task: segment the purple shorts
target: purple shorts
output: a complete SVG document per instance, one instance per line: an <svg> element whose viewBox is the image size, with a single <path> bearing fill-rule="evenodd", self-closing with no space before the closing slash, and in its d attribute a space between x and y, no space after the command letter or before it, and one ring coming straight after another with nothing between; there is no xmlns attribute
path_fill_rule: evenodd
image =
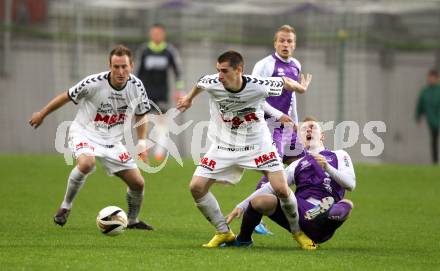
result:
<svg viewBox="0 0 440 271"><path fill-rule="evenodd" d="M322 243L330 239L338 228L342 225L344 221L340 221L332 220L327 218L323 219L308 221L310 220L305 220L304 215L306 211L314 207L314 205L305 200L301 198L297 198L298 207L299 215L299 223L302 231L310 238L317 243ZM274 214L268 217L273 221L290 232L290 227L288 222L281 208L280 204L278 200L277 208Z"/></svg>

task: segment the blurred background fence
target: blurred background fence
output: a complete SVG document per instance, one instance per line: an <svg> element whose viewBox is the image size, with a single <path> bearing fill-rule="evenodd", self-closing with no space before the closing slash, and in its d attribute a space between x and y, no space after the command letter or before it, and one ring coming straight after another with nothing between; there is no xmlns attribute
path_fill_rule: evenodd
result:
<svg viewBox="0 0 440 271"><path fill-rule="evenodd" d="M50 116L41 128L34 131L26 124L31 113L41 108L53 96L67 89L85 76L106 70L109 50L115 45L121 43L136 51L147 38L148 28L155 23L161 23L167 28L168 38L180 51L184 66L184 80L188 90L201 75L215 72L215 58L226 49L238 50L245 56L245 72L250 73L254 64L273 50L273 33L281 24L291 24L296 28L298 41L295 55L302 63L303 71L313 73L313 81L308 93L298 98L299 116L313 115L323 121L354 121L359 124L360 140L347 150L355 161L399 163L430 163L428 130L425 123L417 125L414 119L415 104L421 87L425 84L427 70L440 66L440 1L399 1L385 0L349 1L229 0L205 1L200 0L140 1L99 0L95 1L53 0L0 0L0 153L14 153L55 152L54 142L57 125L65 120L73 120L77 108L72 104ZM387 128L385 133L375 131L383 139L385 148L380 156L371 157L361 154L361 144L372 144L363 134L363 128L368 121L383 121ZM185 120L203 121L209 119L207 95L202 95L193 108L184 115ZM193 129L189 129L176 140L183 155L188 156ZM333 148L333 130L327 133L328 147Z"/></svg>

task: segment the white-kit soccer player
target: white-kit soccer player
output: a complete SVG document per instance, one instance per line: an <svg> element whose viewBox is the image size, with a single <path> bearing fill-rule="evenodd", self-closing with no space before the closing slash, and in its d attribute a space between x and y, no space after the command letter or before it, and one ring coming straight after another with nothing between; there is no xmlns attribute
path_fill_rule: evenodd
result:
<svg viewBox="0 0 440 271"><path fill-rule="evenodd" d="M38 112L33 113L29 123L35 128L41 125L45 117L70 101L79 106L77 114L69 129L69 145L76 160L76 165L71 172L68 178L67 189L62 203L54 217L54 222L62 227L66 223L72 207L72 203L78 192L84 184L86 179L95 169L95 159L100 160L108 175L116 175L128 185L127 194L129 228L152 230L151 226L138 219L144 196L144 179L129 152L122 143L125 121L134 114L136 122L144 123L135 128L138 139L137 148L140 158L147 159L146 146L145 142L147 127L145 118L150 109L150 106L146 91L141 81L132 74L133 67L132 52L122 45L117 45L109 54L109 71L88 76L77 84L54 98L42 109Z"/></svg>
<svg viewBox="0 0 440 271"><path fill-rule="evenodd" d="M216 66L218 73L204 76L200 79L190 93L181 98L178 103L178 109L184 111L191 106L194 98L205 89L210 96L210 109L211 117L208 135L212 143L208 151L201 160L190 183L190 191L200 211L216 229L216 234L204 247L210 248L219 246L223 243L234 240L235 236L228 226L215 197L209 190L212 184L219 182L234 184L239 182L243 173L244 169L254 169L263 172L268 178L280 200L283 211L288 219L292 235L303 249L315 249L313 241L304 234L299 227L296 200L293 193L288 187L282 163L272 142L272 137L265 121L262 107L266 97L280 95L283 88L292 91L305 92L311 80L311 74L299 83L285 77L279 78L261 78L243 75L244 62L242 57L238 52L228 51L218 57Z"/></svg>
<svg viewBox="0 0 440 271"><path fill-rule="evenodd" d="M303 155L303 150L302 146L297 140L297 134L293 126L298 124L298 117L295 92L283 91L280 96L272 96L267 98L263 108L266 114L266 118L271 131L274 142L280 156L285 164L289 164ZM301 66L300 62L293 56L296 46L296 31L291 25L283 25L275 32L274 39L274 44L275 52L257 62L253 68L252 75L259 77L279 77L286 76L296 81L300 81ZM255 228L256 233L263 234L270 234L263 222ZM269 181L263 175L257 185L257 189Z"/></svg>

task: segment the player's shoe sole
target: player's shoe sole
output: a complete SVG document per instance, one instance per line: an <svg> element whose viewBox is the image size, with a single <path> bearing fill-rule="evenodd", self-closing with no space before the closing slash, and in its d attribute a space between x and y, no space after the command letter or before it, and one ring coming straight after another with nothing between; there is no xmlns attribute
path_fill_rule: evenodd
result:
<svg viewBox="0 0 440 271"><path fill-rule="evenodd" d="M54 223L60 226L64 226L67 222L67 219L70 213L70 209L60 208L59 208L57 212L54 216L53 219Z"/></svg>
<svg viewBox="0 0 440 271"><path fill-rule="evenodd" d="M304 217L307 220L313 220L324 215L328 214L329 210L330 210L334 203L334 201L333 197L324 197L326 198L322 198L320 203L311 209L305 212Z"/></svg>
<svg viewBox="0 0 440 271"><path fill-rule="evenodd" d="M222 244L225 243L229 243L234 241L236 237L235 238L235 234L231 231L230 231L226 233L216 232L216 233L212 239L206 244L201 245L205 248L213 248L218 247Z"/></svg>
<svg viewBox="0 0 440 271"><path fill-rule="evenodd" d="M316 243L307 236L304 232L300 231L299 232L293 233L293 237L297 242L300 248L304 250L316 250L317 248L317 247Z"/></svg>
<svg viewBox="0 0 440 271"><path fill-rule="evenodd" d="M269 230L268 229L266 225L262 223L259 224L255 227L254 232L261 235L273 235L273 233Z"/></svg>

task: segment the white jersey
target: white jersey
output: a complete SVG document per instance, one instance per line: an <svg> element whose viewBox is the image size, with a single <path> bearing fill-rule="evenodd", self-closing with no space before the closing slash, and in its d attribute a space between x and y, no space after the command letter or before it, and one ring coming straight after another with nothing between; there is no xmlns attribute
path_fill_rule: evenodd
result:
<svg viewBox="0 0 440 271"><path fill-rule="evenodd" d="M132 114L140 115L144 115L150 110L150 106L146 91L142 83L138 78L131 74L125 86L119 90L115 89L110 83L110 72L106 71L98 74L90 75L68 90L68 94L70 98L75 104L79 104L79 109L74 121L70 128L76 132L80 131L91 140L99 144L106 145L112 145L122 140L123 136L124 123L127 117Z"/></svg>
<svg viewBox="0 0 440 271"><path fill-rule="evenodd" d="M271 143L271 135L264 118L264 113L262 107L267 96L280 96L284 85L282 78L261 78L248 75L243 76L243 87L237 92L228 91L219 80L218 74L203 76L197 83L197 87L204 89L210 94L210 111L211 117L210 126L208 132L208 138L215 144L221 145L225 147L245 147L253 145L261 146L267 141Z"/></svg>

